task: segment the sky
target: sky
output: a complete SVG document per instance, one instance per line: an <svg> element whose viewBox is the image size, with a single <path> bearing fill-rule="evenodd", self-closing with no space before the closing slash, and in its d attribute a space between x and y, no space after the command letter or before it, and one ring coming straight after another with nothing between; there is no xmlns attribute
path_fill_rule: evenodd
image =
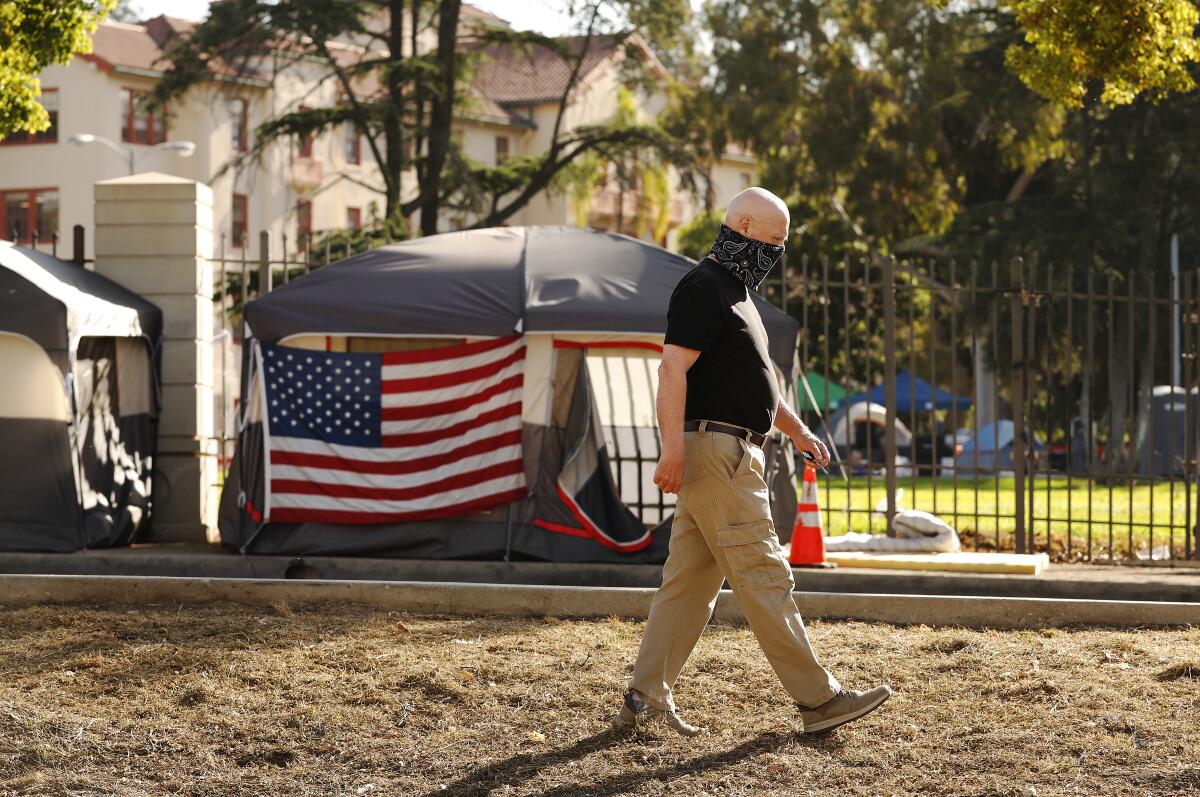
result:
<svg viewBox="0 0 1200 797"><path fill-rule="evenodd" d="M471 4L497 15L509 21L516 30L537 30L548 35L558 35L566 31L570 20L563 11L565 4L562 0L471 0ZM200 20L207 16L208 0L133 0L133 6L141 12L140 17L148 18L163 14L195 20Z"/></svg>

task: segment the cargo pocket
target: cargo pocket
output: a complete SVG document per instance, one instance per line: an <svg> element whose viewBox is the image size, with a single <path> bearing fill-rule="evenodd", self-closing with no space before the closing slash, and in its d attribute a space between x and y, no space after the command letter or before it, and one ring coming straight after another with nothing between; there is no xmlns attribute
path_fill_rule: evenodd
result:
<svg viewBox="0 0 1200 797"><path fill-rule="evenodd" d="M750 523L726 526L717 531L717 542L724 553L730 570L731 581L735 581L740 586L762 586L791 579L791 570L778 543L771 519L764 519Z"/></svg>

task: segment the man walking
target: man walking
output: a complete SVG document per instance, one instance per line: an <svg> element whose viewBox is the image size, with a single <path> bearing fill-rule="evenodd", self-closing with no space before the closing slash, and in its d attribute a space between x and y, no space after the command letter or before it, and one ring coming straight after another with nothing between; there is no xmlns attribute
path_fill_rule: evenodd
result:
<svg viewBox="0 0 1200 797"><path fill-rule="evenodd" d="M700 731L677 716L671 689L712 614L722 582L727 578L765 655L791 698L797 703L806 734L827 731L877 709L892 693L886 684L864 692L847 691L817 662L792 595L795 582L771 520L762 444L773 425L823 466L830 460L826 447L781 399L768 352L767 336L750 294L782 257L790 220L786 204L765 189L750 187L733 198L711 253L679 281L670 301L657 401L662 450L654 481L665 492L678 494L663 582L652 602L635 668L621 711L612 721L618 729L632 726L639 716L656 719L687 736Z"/></svg>

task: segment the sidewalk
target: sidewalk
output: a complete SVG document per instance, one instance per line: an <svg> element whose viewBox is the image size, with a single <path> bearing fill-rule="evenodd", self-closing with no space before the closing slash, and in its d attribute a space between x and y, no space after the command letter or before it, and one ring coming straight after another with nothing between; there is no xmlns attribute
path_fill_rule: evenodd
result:
<svg viewBox="0 0 1200 797"><path fill-rule="evenodd" d="M72 576L0 574L0 606L11 608L56 605L87 605L103 607L193 606L225 602L263 607L361 605L381 610L427 615L645 619L655 591L649 588L595 587L505 584L468 584L460 582L188 578L152 576ZM809 619L850 620L936 627L988 628L1009 630L1083 626L1121 627L1200 626L1200 602L1181 602L932 595L840 593L797 591L793 595L803 614ZM713 617L719 622L742 623L745 618L731 590L721 590Z"/></svg>
<svg viewBox="0 0 1200 797"><path fill-rule="evenodd" d="M312 557L242 556L215 545L149 545L63 554L27 553L0 553L0 573L25 574L155 576L269 579L294 578L342 580L445 582L606 587L656 588L662 579L660 566L529 562L431 560L316 556ZM1200 568L1079 565L1054 565L1040 576L1006 575L840 568L829 570L795 569L796 590L807 592L944 595L1143 601L1200 602Z"/></svg>

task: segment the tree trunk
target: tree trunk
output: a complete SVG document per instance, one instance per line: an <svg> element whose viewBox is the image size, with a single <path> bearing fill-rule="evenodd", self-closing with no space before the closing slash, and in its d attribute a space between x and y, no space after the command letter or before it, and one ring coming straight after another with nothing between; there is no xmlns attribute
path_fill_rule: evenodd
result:
<svg viewBox="0 0 1200 797"><path fill-rule="evenodd" d="M623 232L622 228L624 224L624 216L623 209L625 190L623 180L619 178L618 181L616 217L615 220L615 230L619 235ZM618 168L618 175L620 175L620 171Z"/></svg>
<svg viewBox="0 0 1200 797"><path fill-rule="evenodd" d="M1143 223L1138 224L1136 270L1127 276L1135 290L1154 284L1154 275L1159 262L1163 230L1166 225L1163 210L1164 195L1156 190L1156 180L1151 178L1153 171L1149 164L1154 160L1153 146L1148 141L1149 108L1140 98L1133 107L1135 131L1134 140L1134 158L1144 162L1145 168L1139 169L1136 185L1139 211ZM1148 351L1142 351L1138 357L1137 391L1135 397L1136 420L1131 435L1131 466L1137 468L1141 461L1141 453L1148 440L1155 363L1158 341L1154 341ZM1149 315L1157 312L1157 306L1147 305L1134 314L1136 324L1135 341L1146 341L1149 334ZM1138 275L1145 275L1145 280L1139 280Z"/></svg>
<svg viewBox="0 0 1200 797"><path fill-rule="evenodd" d="M384 219L390 224L398 214L401 186L401 174L403 169L404 135L401 113L404 106L403 85L398 69L391 69L388 76L387 87L389 100L384 117L384 127L386 168L391 178L386 183L385 210ZM404 5L403 0L389 0L389 24L388 37L389 57L393 65L398 65L403 59L403 37ZM419 0L413 0L415 6Z"/></svg>
<svg viewBox="0 0 1200 797"><path fill-rule="evenodd" d="M462 0L441 0L439 8L437 54L438 75L437 89L431 102L426 166L421 188L421 235L436 235L441 198L440 191L440 179L451 144L452 120L457 72L457 34Z"/></svg>
<svg viewBox="0 0 1200 797"><path fill-rule="evenodd" d="M426 133L424 128L426 95L424 78L418 74L414 79L413 128L412 149L411 156L413 160L418 193L425 184L424 171L424 164L420 157L425 145ZM419 34L421 21L420 17L423 0L413 0L410 7L410 52L415 57L419 51ZM414 236L415 230L409 229L407 234L410 238Z"/></svg>

